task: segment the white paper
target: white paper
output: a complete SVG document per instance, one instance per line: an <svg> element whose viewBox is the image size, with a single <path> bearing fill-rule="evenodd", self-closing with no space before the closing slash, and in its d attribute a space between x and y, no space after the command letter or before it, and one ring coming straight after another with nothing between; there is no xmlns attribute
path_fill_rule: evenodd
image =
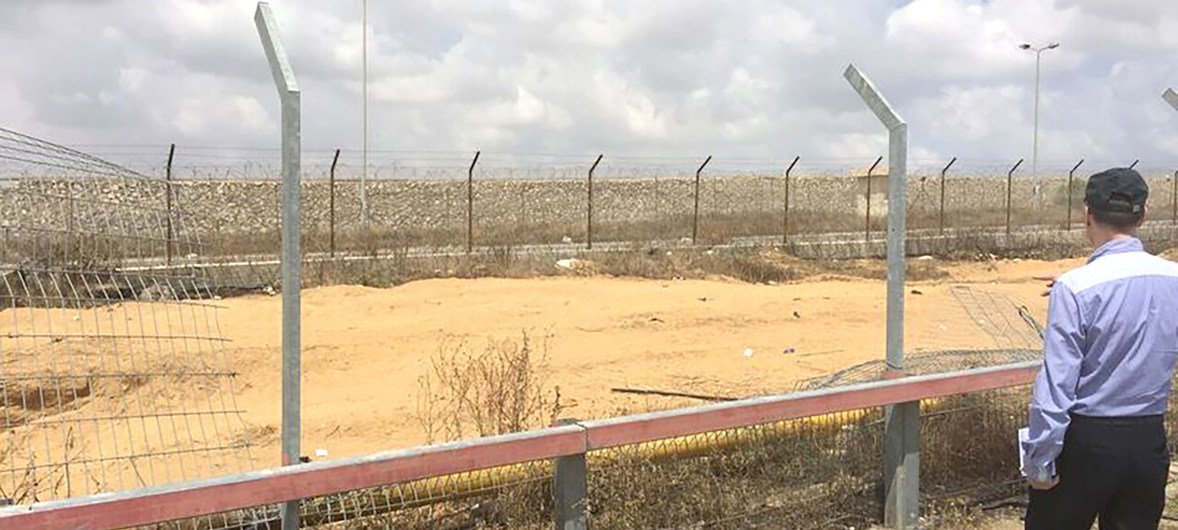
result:
<svg viewBox="0 0 1178 530"><path fill-rule="evenodd" d="M1024 478L1027 476L1025 472L1021 471L1025 468L1026 455L1024 443L1029 441L1029 428L1021 428L1017 431L1019 458L1019 464L1020 472Z"/></svg>
<svg viewBox="0 0 1178 530"><path fill-rule="evenodd" d="M1029 428L1018 428L1019 461L1020 473L1025 479L1027 477L1026 473L1022 471L1025 467L1026 457L1026 449L1025 442L1028 442L1030 438L1029 433ZM1054 462L1047 465L1047 472L1053 477L1056 476Z"/></svg>

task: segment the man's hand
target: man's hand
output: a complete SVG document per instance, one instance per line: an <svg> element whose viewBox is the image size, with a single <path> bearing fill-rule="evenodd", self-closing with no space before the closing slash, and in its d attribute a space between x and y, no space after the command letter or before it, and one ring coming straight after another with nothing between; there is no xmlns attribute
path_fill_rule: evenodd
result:
<svg viewBox="0 0 1178 530"><path fill-rule="evenodd" d="M1045 290L1041 292L1041 296L1045 297L1049 295L1051 290L1058 278L1059 274L1052 274L1048 275L1033 276L1033 279L1047 282Z"/></svg>
<svg viewBox="0 0 1178 530"><path fill-rule="evenodd" d="M1058 477L1054 477L1047 481L1034 480L1028 479L1027 482L1031 489L1043 491L1049 490L1058 485L1060 481Z"/></svg>

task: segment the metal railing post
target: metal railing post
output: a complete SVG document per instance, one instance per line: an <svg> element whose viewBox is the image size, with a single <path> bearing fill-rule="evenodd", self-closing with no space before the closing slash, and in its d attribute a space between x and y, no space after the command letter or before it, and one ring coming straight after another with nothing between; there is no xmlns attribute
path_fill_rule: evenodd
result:
<svg viewBox="0 0 1178 530"><path fill-rule="evenodd" d="M904 305L906 270L905 265L907 182L907 125L870 81L850 64L843 75L889 132L889 161L888 192L889 202L887 242L887 283L886 366L888 376L897 376L903 374ZM919 456L920 452L919 401L912 401L885 407L884 490L884 519L886 525L902 529L915 528L919 523Z"/></svg>
<svg viewBox="0 0 1178 530"><path fill-rule="evenodd" d="M792 171L799 160L801 156L796 156L786 170L784 180L783 226L783 245L789 246L789 234L790 222L789 212L790 202L790 180Z"/></svg>
<svg viewBox="0 0 1178 530"><path fill-rule="evenodd" d="M331 258L335 258L336 248L336 233L335 220L336 216L335 203L335 199L336 181L335 177L336 169L341 150L337 148L334 154L329 173L329 254Z"/></svg>
<svg viewBox="0 0 1178 530"><path fill-rule="evenodd" d="M697 244L698 235L699 213L700 184L702 172L712 158L709 154L699 167L695 173L694 190L694 203L692 227L692 235L691 240L693 246Z"/></svg>
<svg viewBox="0 0 1178 530"><path fill-rule="evenodd" d="M939 232L944 235L945 225L945 207L946 185L946 173L956 161L958 157L953 157L951 161L941 170L940 175L939 220Z"/></svg>
<svg viewBox="0 0 1178 530"><path fill-rule="evenodd" d="M258 2L254 19L269 65L281 104L282 158L282 331L282 399L281 440L283 465L294 465L300 463L301 415L301 292L300 208L301 204L300 175L301 151L301 92L280 36L271 8L267 2ZM298 501L282 504L281 517L283 530L297 530L299 526Z"/></svg>
<svg viewBox="0 0 1178 530"><path fill-rule="evenodd" d="M554 521L556 530L587 530L588 526L587 518L588 494L586 453L578 453L566 456L558 457L553 460L553 479ZM562 419L557 422L555 426L577 425L578 419Z"/></svg>
<svg viewBox="0 0 1178 530"><path fill-rule="evenodd" d="M481 152L477 150L468 169L467 190L467 217L466 249L468 254L473 251L473 174Z"/></svg>
<svg viewBox="0 0 1178 530"><path fill-rule="evenodd" d="M172 222L173 216L172 172L175 148L175 144L171 143L167 161L165 177L165 227L166 231L165 244L166 265L171 267L174 253L173 244L174 235Z"/></svg>
<svg viewBox="0 0 1178 530"><path fill-rule="evenodd" d="M592 249L593 235L593 179L594 173L600 162L603 158L604 154L600 154L589 169L587 177L587 217L586 240L586 249Z"/></svg>
<svg viewBox="0 0 1178 530"><path fill-rule="evenodd" d="M1082 157L1073 168L1069 172L1067 186L1067 212L1065 230L1070 230L1072 225L1073 199L1073 192L1074 174L1085 161Z"/></svg>
<svg viewBox="0 0 1178 530"><path fill-rule="evenodd" d="M874 170L882 160L882 156L876 158L876 160L868 170L866 180L866 205L865 228L865 242L870 241L871 222L871 198L872 184L871 182Z"/></svg>
<svg viewBox="0 0 1178 530"><path fill-rule="evenodd" d="M1011 168L1007 174L1006 198L1005 203L1005 234L1008 239L1011 233L1011 215L1012 205L1011 201L1012 197L1012 178L1013 174L1024 160L1021 157Z"/></svg>

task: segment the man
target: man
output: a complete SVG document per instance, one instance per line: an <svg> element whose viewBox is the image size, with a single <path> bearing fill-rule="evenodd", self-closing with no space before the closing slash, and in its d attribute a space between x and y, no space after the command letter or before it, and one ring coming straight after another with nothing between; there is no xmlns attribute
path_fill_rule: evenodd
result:
<svg viewBox="0 0 1178 530"><path fill-rule="evenodd" d="M1085 265L1051 280L1044 363L1035 381L1029 419L1030 439L1022 444L1026 456L1023 469L1031 489L1025 523L1026 529L1089 529L1098 516L1101 529L1157 529L1164 506L1169 460L1163 420L1178 350L1178 264L1146 253L1135 232L1145 218L1148 187L1140 175L1130 168L1115 168L1089 177L1085 197L1085 231L1095 250Z"/></svg>

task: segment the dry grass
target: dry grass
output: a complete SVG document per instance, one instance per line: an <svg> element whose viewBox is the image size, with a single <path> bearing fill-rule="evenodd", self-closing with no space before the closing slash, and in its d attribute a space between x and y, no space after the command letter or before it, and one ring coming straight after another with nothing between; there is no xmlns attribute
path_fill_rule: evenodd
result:
<svg viewBox="0 0 1178 530"><path fill-rule="evenodd" d="M509 433L553 425L562 410L559 388L549 388L547 384L547 338L542 338L538 346L526 331L517 339L488 340L481 351L474 351L465 339L451 338L443 342L438 353L432 360L430 373L420 379L416 417L426 434L429 443Z"/></svg>

